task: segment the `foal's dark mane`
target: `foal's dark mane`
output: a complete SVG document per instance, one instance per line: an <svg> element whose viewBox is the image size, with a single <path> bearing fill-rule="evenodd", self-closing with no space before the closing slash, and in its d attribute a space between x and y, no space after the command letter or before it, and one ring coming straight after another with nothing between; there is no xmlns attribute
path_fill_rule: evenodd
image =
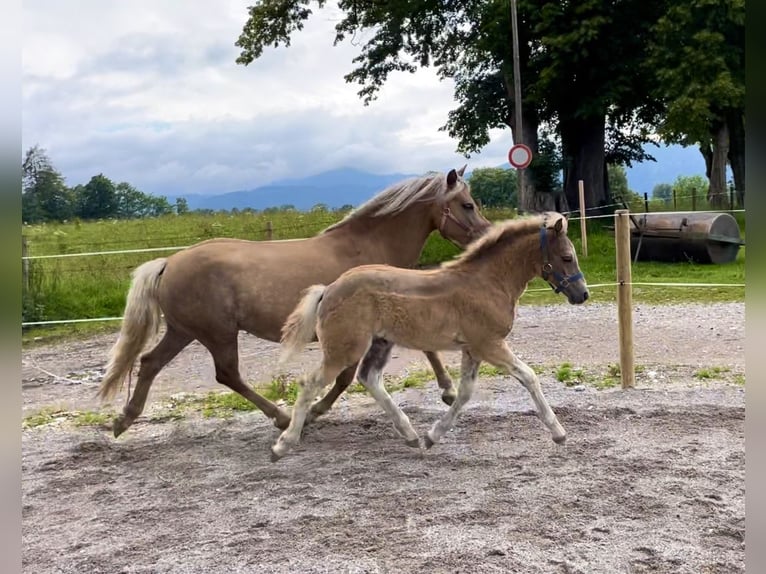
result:
<svg viewBox="0 0 766 574"><path fill-rule="evenodd" d="M537 233L544 223L553 223L549 214L540 214L517 219L513 219L495 223L489 231L468 246L466 250L455 259L445 264L444 267L460 266L480 259L497 246L508 244L521 237L533 233Z"/></svg>

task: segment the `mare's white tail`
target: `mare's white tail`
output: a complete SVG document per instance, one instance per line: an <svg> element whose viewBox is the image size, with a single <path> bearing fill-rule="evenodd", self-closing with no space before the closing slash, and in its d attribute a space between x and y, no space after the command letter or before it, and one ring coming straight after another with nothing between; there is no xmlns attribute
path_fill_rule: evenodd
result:
<svg viewBox="0 0 766 574"><path fill-rule="evenodd" d="M134 363L150 336L156 333L159 327L161 313L157 293L161 277L167 262L167 258L159 258L140 265L133 271L132 282L128 294L119 338L110 351L105 375L97 394L104 402L112 399L130 372Z"/></svg>

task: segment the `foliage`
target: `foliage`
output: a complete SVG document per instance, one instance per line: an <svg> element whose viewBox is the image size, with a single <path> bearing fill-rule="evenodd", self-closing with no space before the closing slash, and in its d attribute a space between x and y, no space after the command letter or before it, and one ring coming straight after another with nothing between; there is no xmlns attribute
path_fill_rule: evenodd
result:
<svg viewBox="0 0 766 574"><path fill-rule="evenodd" d="M651 194L654 199L661 200L669 204L672 199L673 195L673 186L669 184L665 183L661 183L654 186Z"/></svg>
<svg viewBox="0 0 766 574"><path fill-rule="evenodd" d="M506 207L514 207L518 206L517 189L517 179L515 170L499 168L477 168L472 172L469 180L472 194L480 203L483 208Z"/></svg>
<svg viewBox="0 0 766 574"><path fill-rule="evenodd" d="M36 145L28 149L22 162L23 174L22 201L22 221L28 223L59 221L66 221L74 217L84 220L105 219L113 218L126 219L145 217L156 217L172 213L188 213L188 202L183 198L177 198L175 208L171 206L166 197L145 194L126 182L115 184L108 178L102 174L95 176L85 185L77 185L73 188L66 187L62 176L53 166L45 150Z"/></svg>

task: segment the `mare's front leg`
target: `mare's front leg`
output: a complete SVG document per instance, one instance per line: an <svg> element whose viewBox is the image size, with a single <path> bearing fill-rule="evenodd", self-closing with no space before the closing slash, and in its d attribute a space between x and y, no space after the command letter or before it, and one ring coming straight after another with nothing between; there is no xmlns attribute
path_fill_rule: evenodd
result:
<svg viewBox="0 0 766 574"><path fill-rule="evenodd" d="M384 339L376 338L367 352L359 369L358 378L360 382L380 405L392 420L397 431L404 438L407 445L416 448L420 448L420 441L408 418L394 402L382 383L381 378L382 370L389 358L394 344Z"/></svg>
<svg viewBox="0 0 766 574"><path fill-rule="evenodd" d="M438 442L453 425L461 409L469 400L472 393L473 387L477 378L480 361L474 358L468 350L464 349L462 353L461 366L461 380L456 399L447 411L432 427L428 432L425 439L425 447L429 448Z"/></svg>
<svg viewBox="0 0 766 574"><path fill-rule="evenodd" d="M566 441L566 433L546 399L543 393L537 376L532 369L512 353L506 342L502 340L492 348L486 350L482 349L483 359L497 367L503 369L516 379L528 390L536 407L539 417L551 433L553 441L560 445Z"/></svg>
<svg viewBox="0 0 766 574"><path fill-rule="evenodd" d="M448 405L452 405L457 395L457 391L450 376L442 363L440 355L436 352L426 351L425 354L428 360L431 365L436 377L438 386L443 390L442 397L442 401Z"/></svg>

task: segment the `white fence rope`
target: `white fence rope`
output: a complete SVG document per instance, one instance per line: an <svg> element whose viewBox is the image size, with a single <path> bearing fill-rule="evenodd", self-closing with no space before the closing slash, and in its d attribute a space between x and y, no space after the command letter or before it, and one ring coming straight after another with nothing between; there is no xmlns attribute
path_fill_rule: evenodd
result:
<svg viewBox="0 0 766 574"><path fill-rule="evenodd" d="M149 248L92 252L85 252L61 254L37 255L23 256L21 260L32 260L77 257L98 256L122 254L143 253L166 251L177 251L185 249L192 246L182 246ZM649 212L649 214L678 215L701 213L734 213L745 212L745 209L737 210L716 211L712 210L708 211L673 211ZM613 218L615 214L603 214L581 217L573 217L572 220L577 221L584 219ZM271 241L277 242L300 241L304 238L273 240ZM641 212L631 212L630 215L639 218L646 214Z"/></svg>
<svg viewBox="0 0 766 574"><path fill-rule="evenodd" d="M630 285L635 286L677 287L706 288L744 288L746 284L726 283L674 283L652 282L631 282ZM100 318L77 319L65 320L58 320L23 322L21 327L84 323L92 322L121 321L123 317L104 317ZM617 281L611 283L591 284L587 285L589 289L608 287L614 287L620 285ZM539 288L534 289L527 289L523 294L534 292L551 292L550 288Z"/></svg>

